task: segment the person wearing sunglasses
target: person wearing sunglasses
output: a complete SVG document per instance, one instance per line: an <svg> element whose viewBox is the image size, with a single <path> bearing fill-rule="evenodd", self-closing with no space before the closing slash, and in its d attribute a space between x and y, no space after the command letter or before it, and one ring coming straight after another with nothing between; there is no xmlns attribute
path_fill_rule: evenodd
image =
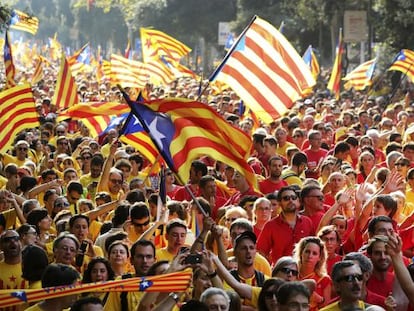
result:
<svg viewBox="0 0 414 311"><path fill-rule="evenodd" d="M333 266L332 276L334 288L340 299L319 310L324 311L355 310L366 310L366 304L361 299L361 291L363 279L363 275L360 266L352 260L345 260L337 263Z"/></svg>
<svg viewBox="0 0 414 311"><path fill-rule="evenodd" d="M293 186L286 186L281 188L278 193L277 198L282 210L280 214L265 224L257 242L257 250L274 265L281 256L290 256L293 250L294 244L298 242L303 237L314 235L313 223L308 217L299 214L299 209L300 205L299 198Z"/></svg>
<svg viewBox="0 0 414 311"><path fill-rule="evenodd" d="M22 245L21 244L19 234L14 230L5 230L0 236L0 250L2 250L4 255L4 260L0 262L0 289L23 289L28 288L29 282L23 279L22 275L21 254Z"/></svg>
<svg viewBox="0 0 414 311"><path fill-rule="evenodd" d="M272 271L272 277L282 279L289 282L290 281L296 281L299 273L297 263L293 257L289 256L283 256L277 261Z"/></svg>
<svg viewBox="0 0 414 311"><path fill-rule="evenodd" d="M33 161L33 159L28 156L32 153L29 153L30 149L30 147L29 143L25 140L18 140L14 146L15 156L11 155L7 153L3 153L1 154L2 158L2 162L5 167L8 164L13 163L17 165L19 167L23 166L28 159L28 158Z"/></svg>

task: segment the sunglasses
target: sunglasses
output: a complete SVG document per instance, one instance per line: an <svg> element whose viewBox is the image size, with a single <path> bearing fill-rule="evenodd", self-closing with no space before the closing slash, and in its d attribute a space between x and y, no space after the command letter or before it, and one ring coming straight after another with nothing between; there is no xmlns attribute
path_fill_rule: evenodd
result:
<svg viewBox="0 0 414 311"><path fill-rule="evenodd" d="M409 166L407 164L403 163L395 163L395 166Z"/></svg>
<svg viewBox="0 0 414 311"><path fill-rule="evenodd" d="M299 273L298 270L287 268L282 268L277 271L280 271L287 275L290 274L292 274L294 276L298 276Z"/></svg>
<svg viewBox="0 0 414 311"><path fill-rule="evenodd" d="M282 196L282 199L283 201L296 200L298 199L298 196L296 195L285 195L287 196Z"/></svg>
<svg viewBox="0 0 414 311"><path fill-rule="evenodd" d="M132 222L133 226L138 227L144 227L148 225L149 225L150 221L148 219L147 221L141 224Z"/></svg>
<svg viewBox="0 0 414 311"><path fill-rule="evenodd" d="M85 160L89 160L92 158L89 156L84 156L80 159Z"/></svg>
<svg viewBox="0 0 414 311"><path fill-rule="evenodd" d="M68 142L58 142L59 145L68 145Z"/></svg>
<svg viewBox="0 0 414 311"><path fill-rule="evenodd" d="M264 293L264 297L268 299L271 299L276 298L277 291L268 291Z"/></svg>
<svg viewBox="0 0 414 311"><path fill-rule="evenodd" d="M324 195L309 195L306 197L313 197L317 198L321 201L325 200L324 199Z"/></svg>
<svg viewBox="0 0 414 311"><path fill-rule="evenodd" d="M1 242L8 243L12 241L19 241L20 239L20 237L18 236L11 236L9 237L4 237L0 240L3 241Z"/></svg>
<svg viewBox="0 0 414 311"><path fill-rule="evenodd" d="M29 149L24 147L18 147L20 148L16 148L20 151L26 151Z"/></svg>
<svg viewBox="0 0 414 311"><path fill-rule="evenodd" d="M62 203L57 203L56 202L55 207L60 207L58 208L63 207L68 207L71 205L67 202L60 202Z"/></svg>
<svg viewBox="0 0 414 311"><path fill-rule="evenodd" d="M124 182L120 179L110 179L110 182L114 184L117 184L122 185L123 183Z"/></svg>
<svg viewBox="0 0 414 311"><path fill-rule="evenodd" d="M361 274L353 274L349 275L345 275L339 278L338 278L337 282L341 282L344 281L350 283L354 282L355 281L362 281L363 279L363 275Z"/></svg>

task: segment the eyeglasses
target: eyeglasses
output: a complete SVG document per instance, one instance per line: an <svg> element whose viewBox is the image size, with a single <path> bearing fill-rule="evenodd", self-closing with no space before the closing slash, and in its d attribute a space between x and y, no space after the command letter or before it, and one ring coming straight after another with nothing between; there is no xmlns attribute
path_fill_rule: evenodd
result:
<svg viewBox="0 0 414 311"><path fill-rule="evenodd" d="M14 241L16 242L20 240L20 237L18 236L11 236L9 237L4 237L0 240L4 243L11 243L9 242Z"/></svg>
<svg viewBox="0 0 414 311"><path fill-rule="evenodd" d="M277 291L268 291L264 293L264 297L267 299L271 299L276 298Z"/></svg>
<svg viewBox="0 0 414 311"><path fill-rule="evenodd" d="M317 198L321 201L325 200L324 199L324 195L309 195L306 197L313 197Z"/></svg>
<svg viewBox="0 0 414 311"><path fill-rule="evenodd" d="M283 201L296 200L298 199L298 196L296 195L285 195L287 196L282 196L282 199Z"/></svg>
<svg viewBox="0 0 414 311"><path fill-rule="evenodd" d="M363 279L363 275L361 274L351 274L349 275L345 275L337 279L337 282L341 282L344 281L350 283L354 282L355 281L362 281Z"/></svg>
<svg viewBox="0 0 414 311"><path fill-rule="evenodd" d="M55 203L55 204L54 206L59 208L62 207L68 207L71 205L67 202L61 202L59 203Z"/></svg>
<svg viewBox="0 0 414 311"><path fill-rule="evenodd" d="M84 156L80 159L85 160L89 160L92 158L89 156Z"/></svg>
<svg viewBox="0 0 414 311"><path fill-rule="evenodd" d="M68 142L64 142L60 141L62 142L58 142L59 145L68 145Z"/></svg>
<svg viewBox="0 0 414 311"><path fill-rule="evenodd" d="M294 135L291 137L296 138L303 137L300 135Z"/></svg>
<svg viewBox="0 0 414 311"><path fill-rule="evenodd" d="M284 267L286 268L281 268L277 270L280 271L287 275L290 274L292 274L294 276L298 276L299 273L298 270L288 268Z"/></svg>
<svg viewBox="0 0 414 311"><path fill-rule="evenodd" d="M409 166L407 164L403 163L395 163L395 166Z"/></svg>
<svg viewBox="0 0 414 311"><path fill-rule="evenodd" d="M114 184L117 184L122 185L123 183L124 182L120 179L110 179L110 182Z"/></svg>
<svg viewBox="0 0 414 311"><path fill-rule="evenodd" d="M148 219L146 222L142 223L141 224L132 222L133 226L138 227L144 227L148 225L149 225L150 221Z"/></svg>
<svg viewBox="0 0 414 311"><path fill-rule="evenodd" d="M28 151L28 148L24 147L23 147L16 148L20 151Z"/></svg>
<svg viewBox="0 0 414 311"><path fill-rule="evenodd" d="M337 238L333 238L332 236L332 238L328 238L322 237L322 240L326 243L331 243L338 242L338 239Z"/></svg>

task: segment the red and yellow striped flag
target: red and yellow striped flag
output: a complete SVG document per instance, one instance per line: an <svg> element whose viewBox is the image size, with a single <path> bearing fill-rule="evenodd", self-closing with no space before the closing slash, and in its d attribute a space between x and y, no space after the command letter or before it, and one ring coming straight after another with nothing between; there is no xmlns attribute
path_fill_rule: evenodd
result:
<svg viewBox="0 0 414 311"><path fill-rule="evenodd" d="M327 87L335 96L336 99L339 99L340 93L341 80L342 70L342 59L344 51L344 43L342 37L342 29L339 30L339 35L338 44L336 50L336 55L334 63L329 81Z"/></svg>
<svg viewBox="0 0 414 311"><path fill-rule="evenodd" d="M148 76L145 64L141 62L128 59L119 55L113 54L111 56L111 84L119 84L123 87L143 88L148 80Z"/></svg>
<svg viewBox="0 0 414 311"><path fill-rule="evenodd" d="M171 292L172 289L179 292L184 292L189 287L192 276L192 271L182 271L173 273L147 277L137 277L111 281L82 284L35 289L24 289L0 290L0 308L3 308L15 305L19 305L25 303L30 303L46 299L50 299L64 297L70 295L75 295L87 292L95 292L99 291L106 292L122 292L126 291L155 292Z"/></svg>
<svg viewBox="0 0 414 311"><path fill-rule="evenodd" d="M11 146L16 135L23 130L30 128L34 128L39 126L38 114L36 110L35 103L31 88L29 84L24 84L6 90L0 93L0 124L2 124L0 131L0 153L6 152Z"/></svg>
<svg viewBox="0 0 414 311"><path fill-rule="evenodd" d="M12 51L12 47L10 43L8 32L6 31L4 47L4 61L6 77L6 89L14 87L16 83L14 79L16 71L15 68L13 61Z"/></svg>
<svg viewBox="0 0 414 311"><path fill-rule="evenodd" d="M43 77L43 57L39 57L37 61L36 62L34 71L32 76L31 83L33 85L39 82Z"/></svg>
<svg viewBox="0 0 414 311"><path fill-rule="evenodd" d="M12 29L19 30L31 33L33 35L35 35L38 29L39 23L39 21L37 17L27 15L26 13L17 10L13 10L11 14L10 28Z"/></svg>
<svg viewBox="0 0 414 311"><path fill-rule="evenodd" d="M65 109L73 106L79 103L79 100L77 92L77 88L76 83L72 75L71 71L70 66L63 52L62 54L60 69L57 80L57 84L52 102L54 103L59 110Z"/></svg>

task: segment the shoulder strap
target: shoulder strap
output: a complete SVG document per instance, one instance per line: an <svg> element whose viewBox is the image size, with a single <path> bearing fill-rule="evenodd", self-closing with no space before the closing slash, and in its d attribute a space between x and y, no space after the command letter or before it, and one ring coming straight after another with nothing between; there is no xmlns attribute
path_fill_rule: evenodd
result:
<svg viewBox="0 0 414 311"><path fill-rule="evenodd" d="M240 282L240 278L237 272L238 271L234 269L230 271L230 272L235 279L239 282Z"/></svg>
<svg viewBox="0 0 414 311"><path fill-rule="evenodd" d="M125 291L120 294L121 307L121 311L128 311L128 303L127 296L128 292ZM132 274L129 273L127 274L122 275L122 279L125 279L132 278Z"/></svg>
<svg viewBox="0 0 414 311"><path fill-rule="evenodd" d="M290 177L296 176L297 177L296 173L292 172L290 173L289 173L285 175L282 176L282 179L285 180Z"/></svg>
<svg viewBox="0 0 414 311"><path fill-rule="evenodd" d="M261 272L257 270L255 270L256 285L259 287L262 287L264 283L265 279L264 274Z"/></svg>

